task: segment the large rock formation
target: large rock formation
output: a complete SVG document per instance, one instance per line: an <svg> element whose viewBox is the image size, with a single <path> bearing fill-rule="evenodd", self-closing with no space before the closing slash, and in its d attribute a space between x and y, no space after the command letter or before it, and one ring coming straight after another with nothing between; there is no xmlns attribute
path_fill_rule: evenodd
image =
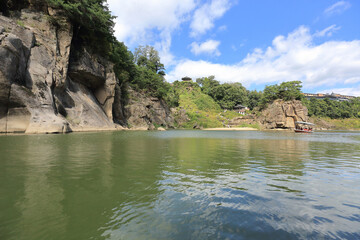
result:
<svg viewBox="0 0 360 240"><path fill-rule="evenodd" d="M70 124L73 131L101 130L112 129L115 127L113 121L112 106L114 101L116 80L115 74L113 71L113 64L98 56L89 54L85 48L78 52L77 56L70 59L70 64L65 88L61 88L54 90L58 112L65 117Z"/></svg>
<svg viewBox="0 0 360 240"><path fill-rule="evenodd" d="M130 126L137 129L153 129L157 126L172 127L173 120L169 109L164 101L138 93L130 89L128 102L124 101L123 90L117 83L112 63L84 48L75 48L72 44L72 26L66 17L56 10L50 8L46 10L48 14L34 10L24 9L18 14L16 19L11 19L0 15L0 133L18 132L23 133L64 133L74 131L105 130L124 129L120 126ZM57 19L57 25L50 23L53 18Z"/></svg>
<svg viewBox="0 0 360 240"><path fill-rule="evenodd" d="M233 127L245 124L250 125L260 125L264 129L290 129L290 130L295 128L295 121L308 121L308 111L306 107L302 105L301 101L296 100L290 101L276 100L258 115L252 115L240 116L229 121L230 127Z"/></svg>
<svg viewBox="0 0 360 240"><path fill-rule="evenodd" d="M283 100L276 100L271 104L263 111L259 120L262 125L267 129L274 129L278 128L285 129L295 129L295 121L308 121L308 111L306 107L302 105L301 101L296 100L284 102Z"/></svg>
<svg viewBox="0 0 360 240"><path fill-rule="evenodd" d="M164 101L154 97L150 97L135 91L130 88L128 92L129 96L129 100L125 108L125 114L129 127L136 129L147 129L152 130L159 126L167 128L174 128L173 124L174 120L169 109Z"/></svg>
<svg viewBox="0 0 360 240"><path fill-rule="evenodd" d="M0 132L24 132L28 133L51 132L66 132L70 131L69 123L61 116L58 116L54 110L54 100L52 91L55 86L63 84L67 74L67 66L72 35L71 26L65 19L61 19L64 26L60 29L55 28L47 21L45 16L39 13L23 10L18 23L6 17L0 16L0 24L1 28L0 41L0 83L1 87L0 100L1 109L0 118ZM19 25L20 20L22 24L26 23L27 28L23 27Z"/></svg>

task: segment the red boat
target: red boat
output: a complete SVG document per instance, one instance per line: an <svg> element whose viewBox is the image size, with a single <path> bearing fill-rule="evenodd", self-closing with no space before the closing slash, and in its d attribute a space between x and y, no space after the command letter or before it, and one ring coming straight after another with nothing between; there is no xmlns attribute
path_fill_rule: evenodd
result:
<svg viewBox="0 0 360 240"><path fill-rule="evenodd" d="M294 131L297 133L313 133L313 127L311 127L315 125L315 124L307 122L297 121L295 123L295 127Z"/></svg>

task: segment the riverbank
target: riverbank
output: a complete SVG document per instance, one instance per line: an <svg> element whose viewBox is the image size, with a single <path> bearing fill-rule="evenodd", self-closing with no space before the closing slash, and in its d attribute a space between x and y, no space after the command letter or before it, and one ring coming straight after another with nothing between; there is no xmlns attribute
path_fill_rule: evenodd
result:
<svg viewBox="0 0 360 240"><path fill-rule="evenodd" d="M332 119L325 117L310 117L309 121L315 124L316 124L315 130L338 130L355 131L359 131L360 129L360 119L356 118L338 119Z"/></svg>
<svg viewBox="0 0 360 240"><path fill-rule="evenodd" d="M211 131L258 131L258 129L250 127L237 127L233 128L206 128L202 130Z"/></svg>

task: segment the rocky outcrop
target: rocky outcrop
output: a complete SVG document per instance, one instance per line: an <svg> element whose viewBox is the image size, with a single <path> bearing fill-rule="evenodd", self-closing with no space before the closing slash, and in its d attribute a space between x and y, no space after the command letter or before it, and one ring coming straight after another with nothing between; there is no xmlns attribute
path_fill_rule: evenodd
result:
<svg viewBox="0 0 360 240"><path fill-rule="evenodd" d="M186 109L185 109L181 107L179 108L173 108L171 109L172 115L173 116L175 121L178 126L183 126L186 122L190 121L190 118L188 117Z"/></svg>
<svg viewBox="0 0 360 240"><path fill-rule="evenodd" d="M103 59L98 56L90 54L85 48L73 54L73 58L70 60L69 77L75 81L92 89L97 89L105 83L106 77L106 70L104 64L99 61ZM104 60L101 62L105 62Z"/></svg>
<svg viewBox="0 0 360 240"><path fill-rule="evenodd" d="M50 25L42 14L36 13L29 11L23 10L18 23L6 17L0 16L0 25L2 29L0 39L0 83L1 87L0 100L1 109L0 118L0 132L24 132L28 133L51 132L66 132L70 131L69 125L64 118L55 114L54 109L52 89L56 82L60 83L66 74L70 43L71 43L71 26L65 20L63 30L58 30ZM23 25L26 21L27 28L18 25L20 21ZM67 36L68 40L59 38L58 36Z"/></svg>
<svg viewBox="0 0 360 240"><path fill-rule="evenodd" d="M128 102L125 108L125 116L127 120L129 127L136 129L142 130L146 129L150 130L154 130L155 128L160 126L164 128L174 128L173 124L174 120L169 109L164 101L154 97L147 96L144 94L135 91L131 89L128 90L129 98Z"/></svg>
<svg viewBox="0 0 360 240"><path fill-rule="evenodd" d="M77 53L79 56L70 59L70 64L66 88L55 92L56 100L56 104L59 111L70 123L74 131L96 130L107 129L111 129L115 127L113 121L112 106L114 101L116 80L115 74L113 71L113 64L98 56L89 54L87 50L85 49Z"/></svg>
<svg viewBox="0 0 360 240"><path fill-rule="evenodd" d="M134 129L162 129L174 127L171 112L164 101L130 89L124 94L127 88L119 85L111 62L95 54L83 47L74 47L72 40L73 29L67 18L60 11L49 8L44 10L47 6L35 7L35 1L31 1L31 9L41 9L41 11L24 9L12 19L0 15L0 133L64 133L74 131L107 130L123 129L130 126ZM56 19L57 24L52 23L52 19Z"/></svg>
<svg viewBox="0 0 360 240"><path fill-rule="evenodd" d="M295 121L308 121L308 111L306 107L302 105L301 101L296 100L284 102L283 100L276 100L265 109L258 120L262 124L265 129L295 129Z"/></svg>
<svg viewBox="0 0 360 240"><path fill-rule="evenodd" d="M11 19L0 15L0 132L47 133L61 133L75 131L116 129L113 122L112 107L114 101L116 80L112 64L104 60L99 64L97 56L91 55L85 50L79 58L71 61L70 54L72 38L72 27L66 18L53 9L48 9L49 15L57 18L58 26L55 26L49 22L49 16L40 12L23 9L18 19Z"/></svg>

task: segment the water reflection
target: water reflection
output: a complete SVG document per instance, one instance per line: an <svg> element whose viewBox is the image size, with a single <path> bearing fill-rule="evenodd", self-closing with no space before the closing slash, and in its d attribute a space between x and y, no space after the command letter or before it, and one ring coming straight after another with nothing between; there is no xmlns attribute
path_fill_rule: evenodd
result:
<svg viewBox="0 0 360 240"><path fill-rule="evenodd" d="M299 239L339 238L352 239L360 238L360 185L360 145L356 133L346 133L346 137L339 133L331 133L332 139L321 133L310 136L301 136L287 133L170 131L166 132L126 132L56 135L0 137L0 208L0 239L240 239Z"/></svg>

